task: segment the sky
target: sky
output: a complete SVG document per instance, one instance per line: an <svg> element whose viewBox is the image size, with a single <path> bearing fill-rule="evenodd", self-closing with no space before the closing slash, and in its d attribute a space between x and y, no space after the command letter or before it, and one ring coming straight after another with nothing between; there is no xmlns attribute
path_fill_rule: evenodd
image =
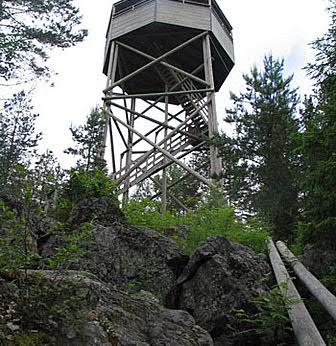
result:
<svg viewBox="0 0 336 346"><path fill-rule="evenodd" d="M216 0L233 27L233 31L236 63L234 68L216 96L218 119L221 128L225 128L223 121L225 109L230 106L229 91L239 93L244 87L242 74L249 72L253 65L261 66L264 55L270 53L276 57L285 59L286 74L295 74L294 85L299 87L302 95L310 92L312 85L310 80L306 76L303 67L314 59L314 52L309 46L310 42L323 35L328 27L328 17L325 10L327 6L327 0L256 0L252 1L242 0ZM71 159L62 151L71 145L70 124L78 125L84 122L91 109L97 105L101 105L102 91L105 87L106 79L102 72L105 37L113 0L74 0L83 15L83 27L89 29L89 35L84 42L74 47L63 50L58 49L51 52L49 64L57 73L52 79L54 86L50 83L40 82L36 85L34 96L35 109L40 115L38 122L38 128L44 135L42 150L51 149L61 161L65 167L71 163Z"/></svg>

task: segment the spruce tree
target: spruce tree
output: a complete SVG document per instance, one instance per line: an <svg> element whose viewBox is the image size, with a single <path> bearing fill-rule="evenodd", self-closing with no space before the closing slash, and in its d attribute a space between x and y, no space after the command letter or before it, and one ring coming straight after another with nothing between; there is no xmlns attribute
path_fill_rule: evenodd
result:
<svg viewBox="0 0 336 346"><path fill-rule="evenodd" d="M22 173L22 170L27 169L31 161L35 156L37 146L41 137L41 133L35 133L35 124L38 114L34 114L30 96L23 91L13 96L13 98L5 103L2 110L0 110L0 187L11 185L14 186L16 178Z"/></svg>
<svg viewBox="0 0 336 346"><path fill-rule="evenodd" d="M78 157L77 164L77 169L83 170L88 172L105 168L106 164L105 160L102 157L104 146L103 142L104 138L105 118L103 113L96 106L87 117L85 124L75 127L71 126L70 129L75 146L65 150L65 153L71 154Z"/></svg>
<svg viewBox="0 0 336 346"><path fill-rule="evenodd" d="M299 130L295 119L298 100L297 90L291 87L293 76L284 77L284 60L279 61L270 56L265 56L263 70L259 71L256 66L252 69L250 75L243 75L247 89L238 96L232 93L233 108L228 110L226 120L234 126L234 133L233 137L223 136L221 150L224 162L223 181L230 201L241 211L254 214L256 213L270 223L275 237L285 239L291 238L298 210L297 200L298 194L296 183L296 159L293 151L296 145L296 137Z"/></svg>
<svg viewBox="0 0 336 346"><path fill-rule="evenodd" d="M315 94L306 101L304 111L302 115L302 124L303 130L300 152L304 159L304 171L302 184L303 194L303 221L301 225L301 234L304 242L316 242L329 246L335 246L336 236L336 120L336 0L331 0L329 10L331 21L328 32L321 38L312 43L313 47L316 51L316 61L308 65L307 70L316 82Z"/></svg>

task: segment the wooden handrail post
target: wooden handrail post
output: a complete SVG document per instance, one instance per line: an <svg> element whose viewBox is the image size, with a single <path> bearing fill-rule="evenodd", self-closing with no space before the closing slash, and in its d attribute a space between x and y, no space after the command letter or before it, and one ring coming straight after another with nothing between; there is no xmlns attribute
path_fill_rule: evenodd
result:
<svg viewBox="0 0 336 346"><path fill-rule="evenodd" d="M294 255L286 246L282 241L278 241L276 244L277 247L282 256L286 259L293 269L295 273L312 294L323 306L327 310L334 320L336 320L336 298L316 277L306 269L306 268Z"/></svg>
<svg viewBox="0 0 336 346"><path fill-rule="evenodd" d="M296 338L300 346L321 346L326 345L321 336L316 326L304 304L284 265L278 252L271 238L268 238L267 244L269 252L269 256L277 282L282 293L285 297L297 300L299 302L288 307L288 314L291 321ZM286 287L283 287L285 283Z"/></svg>

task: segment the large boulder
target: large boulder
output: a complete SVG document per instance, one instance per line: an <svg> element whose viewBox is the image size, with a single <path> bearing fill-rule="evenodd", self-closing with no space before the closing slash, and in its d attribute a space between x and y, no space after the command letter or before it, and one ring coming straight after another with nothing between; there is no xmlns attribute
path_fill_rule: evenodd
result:
<svg viewBox="0 0 336 346"><path fill-rule="evenodd" d="M163 301L177 278L181 273L189 258L170 238L150 229L133 227L127 224L124 216L118 207L106 198L84 200L72 212L67 225L69 231L65 234L53 234L40 247L40 253L44 259L54 257L58 248L66 247L67 243L64 239L72 233L76 233L82 224L91 221L92 226L90 231L93 239L84 247L85 256L67 265L68 269L80 270L85 269L95 274L100 280L114 285L120 289L134 292L142 290L150 291Z"/></svg>
<svg viewBox="0 0 336 346"><path fill-rule="evenodd" d="M205 241L195 252L171 291L167 302L168 306L188 311L195 319L198 324L209 332L217 345L250 345L250 341L243 338L243 334L239 333L239 326L235 316L237 310L243 309L249 313L257 312L257 307L250 301L257 296L265 293L269 290L268 283L271 271L264 256L255 254L252 250L242 245L233 243L221 237L216 237Z"/></svg>
<svg viewBox="0 0 336 346"><path fill-rule="evenodd" d="M176 279L181 273L189 258L178 247L170 238L162 236L157 232L153 230L133 227L122 224L116 224L112 227L96 226L93 231L94 243L88 252L87 258L83 261L86 269L95 274L102 280L112 284L119 288L126 290L135 291L143 290L151 292L163 301Z"/></svg>
<svg viewBox="0 0 336 346"><path fill-rule="evenodd" d="M161 345L184 346L213 346L213 341L209 334L203 329L195 324L194 320L186 311L170 310L162 307L150 293L143 291L134 295L129 295L101 282L93 275L80 272L29 271L22 274L21 280L25 280L21 290L12 283L0 279L1 296L0 313L3 322L0 326L0 344L13 345L20 344L31 345L100 346L157 346ZM49 309L47 314L39 309ZM67 310L68 304L71 304L71 309ZM38 292L38 296L31 293ZM21 294L25 299L20 298Z"/></svg>
<svg viewBox="0 0 336 346"><path fill-rule="evenodd" d="M75 207L71 211L69 218L67 222L67 227L71 229L79 226L84 223L96 223L100 225L107 226L113 225L116 222L126 222L126 218L120 209L116 200L112 199L108 197L102 197L98 198L90 198L79 201Z"/></svg>

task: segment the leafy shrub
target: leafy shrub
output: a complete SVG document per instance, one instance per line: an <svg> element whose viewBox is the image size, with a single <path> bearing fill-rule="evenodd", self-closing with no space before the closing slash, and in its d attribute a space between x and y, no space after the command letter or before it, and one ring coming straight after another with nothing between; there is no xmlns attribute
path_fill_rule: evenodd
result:
<svg viewBox="0 0 336 346"><path fill-rule="evenodd" d="M17 211L8 207L0 200L0 271L16 271L36 266L40 258L37 252L35 240L35 236L29 226L29 221L18 213Z"/></svg>
<svg viewBox="0 0 336 346"><path fill-rule="evenodd" d="M300 301L284 296L278 286L274 286L272 290L253 299L250 301L260 310L256 313L251 313L244 310L237 310L235 315L238 320L246 324L243 333L247 333L252 335L256 335L266 337L272 340L272 344L278 344L279 341L283 341L290 337L292 333L289 316L286 310ZM285 282L282 288L286 290L286 286Z"/></svg>
<svg viewBox="0 0 336 346"><path fill-rule="evenodd" d="M210 237L223 236L229 240L243 244L252 248L257 252L266 252L265 242L268 235L265 226L258 221L251 219L247 224L237 220L233 209L225 206L214 208L204 206L195 211L191 211L185 214L174 214L170 212L160 213L160 208L159 203L144 199L146 200L138 201L131 200L128 205L124 207L124 211L130 223L136 226L140 226L152 228L163 232L167 229L172 228L178 229L182 227L189 229L185 237L177 232L172 236L183 250L190 254L198 247L200 243Z"/></svg>
<svg viewBox="0 0 336 346"><path fill-rule="evenodd" d="M100 170L96 170L92 172L80 171L76 171L74 170L70 172L70 178L65 186L64 193L67 198L72 202L77 202L83 199L89 198L93 198L106 197L115 198L115 187L113 181L107 176L105 172Z"/></svg>
<svg viewBox="0 0 336 346"><path fill-rule="evenodd" d="M69 174L69 178L62 190L60 198L58 200L58 208L55 216L63 222L67 219L72 208L80 201L85 199L94 198L107 197L117 201L117 198L115 192L115 186L113 180L102 170L96 170L92 172L71 170Z"/></svg>

